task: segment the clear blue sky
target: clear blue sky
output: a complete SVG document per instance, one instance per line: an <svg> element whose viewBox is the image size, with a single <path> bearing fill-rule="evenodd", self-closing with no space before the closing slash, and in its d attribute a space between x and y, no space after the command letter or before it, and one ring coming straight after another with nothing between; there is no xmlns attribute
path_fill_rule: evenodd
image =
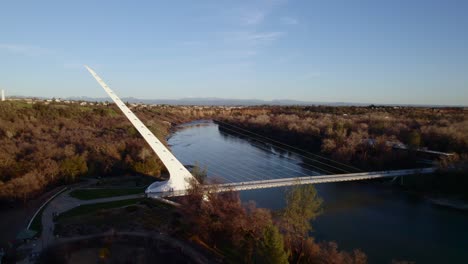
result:
<svg viewBox="0 0 468 264"><path fill-rule="evenodd" d="M278 0L250 1L84 1L18 1L3 1L0 7L0 86L13 95L60 97L75 96L106 97L102 90L81 65L88 64L122 97L153 98L215 97L230 98L291 99L312 101L419 104L445 104L468 105L468 1L398 1L348 1L284 1Z"/></svg>

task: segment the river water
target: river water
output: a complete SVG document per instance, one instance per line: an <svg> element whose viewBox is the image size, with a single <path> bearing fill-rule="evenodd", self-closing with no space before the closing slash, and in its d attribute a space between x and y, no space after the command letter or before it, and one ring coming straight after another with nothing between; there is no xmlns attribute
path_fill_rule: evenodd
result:
<svg viewBox="0 0 468 264"><path fill-rule="evenodd" d="M324 212L312 224L315 231L311 234L319 241L336 241L340 249L349 250L359 248L368 255L369 263L390 263L393 259L415 261L419 263L468 263L468 213L433 205L421 197L410 194L392 186L378 182L350 182L317 184L316 188L324 203ZM308 160L289 152L281 151L268 144L261 144L237 134L220 131L217 125L209 121L198 121L182 125L168 140L171 149L177 158L187 165L199 164L207 167L208 177L223 182L234 182L273 178L317 175L321 173L308 165ZM252 200L256 202L257 206L277 210L285 206L284 194L287 188L274 188L241 192L241 199L246 202Z"/></svg>

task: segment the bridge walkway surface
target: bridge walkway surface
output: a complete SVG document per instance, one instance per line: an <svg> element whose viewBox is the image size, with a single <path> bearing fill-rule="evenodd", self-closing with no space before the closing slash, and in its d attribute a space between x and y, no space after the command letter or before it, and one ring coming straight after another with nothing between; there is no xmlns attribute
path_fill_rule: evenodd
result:
<svg viewBox="0 0 468 264"><path fill-rule="evenodd" d="M266 180L240 182L211 185L207 185L206 188L216 190L220 192L227 191L236 191L260 189L309 184L315 184L337 182L353 181L368 180L382 178L390 178L402 176L434 173L437 168L421 168L417 169L395 170L344 174L327 175L317 176L309 176ZM147 192L146 195L151 198L183 196L186 192Z"/></svg>

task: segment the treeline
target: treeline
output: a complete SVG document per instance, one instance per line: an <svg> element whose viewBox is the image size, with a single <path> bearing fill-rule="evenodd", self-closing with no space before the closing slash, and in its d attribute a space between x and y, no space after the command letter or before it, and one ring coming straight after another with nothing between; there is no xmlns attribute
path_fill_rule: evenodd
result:
<svg viewBox="0 0 468 264"><path fill-rule="evenodd" d="M115 105L105 105L82 106L75 104L52 103L48 105L40 103L30 104L20 102L1 102L0 107L0 200L26 200L42 192L49 186L61 183L70 183L85 175L100 176L130 174L143 174L158 177L164 177L164 166L132 125ZM139 117L159 139L163 141L170 131L172 125L217 114L219 110L181 107L160 106L158 107L137 107L133 109Z"/></svg>
<svg viewBox="0 0 468 264"><path fill-rule="evenodd" d="M461 108L429 108L407 107L329 107L325 106L297 107L266 107L253 107L235 110L232 115L219 119L221 126L225 125L229 128L228 124L254 131L272 138L295 145L310 151L319 151L337 160L353 164L364 169L383 169L414 166L415 156L409 151L392 151L392 143L402 143L413 149L425 147L434 150L463 154L468 152L468 126L467 111Z"/></svg>
<svg viewBox="0 0 468 264"><path fill-rule="evenodd" d="M339 250L337 244L333 242L317 242L309 235L312 231L311 221L320 214L322 201L318 196L313 185L293 187L287 195L287 207L280 212L273 213L267 209L257 208L254 203L242 205L237 192L217 192L215 187L209 190L203 189L198 184L193 184L187 196L179 198L181 203L180 209L183 233L200 244L205 245L211 250L225 257L224 262L233 263L311 263L358 264L367 263L367 257L360 249L350 252Z"/></svg>
<svg viewBox="0 0 468 264"><path fill-rule="evenodd" d="M214 119L253 131L308 150L319 151L338 160L355 165L363 169L387 169L414 165L414 157L408 152L394 152L388 142L401 142L413 147L426 147L440 151L457 152L461 156L468 153L468 123L465 110L457 108L435 108L351 107L280 107L268 106L239 108L174 106L132 106L133 110L159 139L163 141L174 125L198 119ZM130 174L143 174L163 178L165 168L136 130L115 105L86 105L55 103L45 104L41 103L29 104L20 101L10 102L0 103L0 200L26 200L43 191L46 187L61 183L72 182L84 175L100 176Z"/></svg>

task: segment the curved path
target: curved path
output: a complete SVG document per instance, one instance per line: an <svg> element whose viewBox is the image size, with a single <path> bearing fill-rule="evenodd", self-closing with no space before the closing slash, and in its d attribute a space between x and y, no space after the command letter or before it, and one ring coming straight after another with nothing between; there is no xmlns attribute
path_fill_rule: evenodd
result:
<svg viewBox="0 0 468 264"><path fill-rule="evenodd" d="M111 197L91 200L81 200L74 198L69 195L72 190L91 185L96 181L88 181L88 183L76 185L68 190L60 194L46 205L41 217L42 227L42 231L40 237L35 241L33 241L23 246L26 248L32 248L31 253L36 254L40 253L41 251L57 241L57 239L54 235L54 228L55 224L53 220L54 213L60 214L70 210L81 205L100 203L139 198L145 197L144 193L131 195ZM29 263L29 259L25 259L22 263Z"/></svg>

